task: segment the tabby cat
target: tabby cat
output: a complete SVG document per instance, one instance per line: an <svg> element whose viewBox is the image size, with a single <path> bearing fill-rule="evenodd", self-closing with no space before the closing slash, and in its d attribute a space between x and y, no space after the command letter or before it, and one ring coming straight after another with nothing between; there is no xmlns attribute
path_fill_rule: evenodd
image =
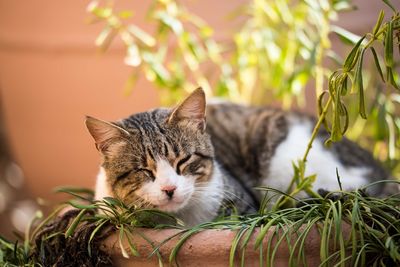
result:
<svg viewBox="0 0 400 267"><path fill-rule="evenodd" d="M119 198L128 204L134 204L173 213L188 225L192 225L211 220L217 216L222 206L232 202L240 214L250 213L258 209L262 194L253 187L265 185L285 192L293 176L292 162L300 158L305 151L315 122L314 118L298 113L290 113L278 109L262 107L251 107L230 103L206 104L204 91L200 88L191 93L180 105L172 109L160 108L137 114L113 123L87 116L86 125L101 154L102 162L96 185L96 199L111 196ZM313 189L339 190L336 169L340 176L343 189L354 189L376 180L388 178L388 174L372 157L369 153L354 143L346 139L332 145L330 149L322 145L328 134L322 131L316 139L307 161L306 175L318 174ZM377 185L371 193L377 194L383 189Z"/></svg>

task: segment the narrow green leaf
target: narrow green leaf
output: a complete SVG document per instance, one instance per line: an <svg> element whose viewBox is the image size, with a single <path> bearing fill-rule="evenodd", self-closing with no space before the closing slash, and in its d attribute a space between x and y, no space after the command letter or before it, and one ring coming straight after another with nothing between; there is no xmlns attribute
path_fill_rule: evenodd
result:
<svg viewBox="0 0 400 267"><path fill-rule="evenodd" d="M102 219L98 221L100 222L99 223L96 227L92 232L89 239L88 244L88 251L90 257L91 255L91 243L94 237L99 230L103 227L106 222L108 222L108 220L106 219Z"/></svg>
<svg viewBox="0 0 400 267"><path fill-rule="evenodd" d="M132 241L130 237L131 233L126 230L125 228L124 232L125 230L125 235L127 239L129 246L129 248L131 252L131 254L137 257L140 256L140 255L136 247Z"/></svg>
<svg viewBox="0 0 400 267"><path fill-rule="evenodd" d="M377 36L376 35L380 29L381 25L385 15L384 10L381 10L376 24L374 27L373 32L373 34L376 39Z"/></svg>
<svg viewBox="0 0 400 267"><path fill-rule="evenodd" d="M333 118L332 127L332 131L330 139L333 141L337 141L341 140L342 137L341 132L341 126L340 113L341 105L340 90L337 90L335 87L334 92L335 90L334 106L333 115L332 113Z"/></svg>
<svg viewBox="0 0 400 267"><path fill-rule="evenodd" d="M129 255L123 245L123 244L122 240L123 242L124 232L124 228L123 223L121 226L120 224L119 239L118 237L119 246L121 250L121 252L124 258L129 258Z"/></svg>
<svg viewBox="0 0 400 267"><path fill-rule="evenodd" d="M347 73L343 73L340 80L341 85L340 86L341 91L341 95L344 96L347 94L348 90L348 75Z"/></svg>
<svg viewBox="0 0 400 267"><path fill-rule="evenodd" d="M343 39L347 42L352 44L356 44L357 42L361 37L343 28L336 25L331 26L331 30L337 34Z"/></svg>
<svg viewBox="0 0 400 267"><path fill-rule="evenodd" d="M348 72L351 70L352 70L358 59L359 53L359 48L365 38L365 36L363 36L352 49L350 53L348 55L343 66L344 72Z"/></svg>
<svg viewBox="0 0 400 267"><path fill-rule="evenodd" d="M363 47L360 51L360 57L357 63L353 87L354 85L355 92L358 92L359 96L359 113L362 118L366 119L367 117L365 109L364 89L363 85L362 68L364 51L365 51Z"/></svg>
<svg viewBox="0 0 400 267"><path fill-rule="evenodd" d="M81 204L74 201L68 201L67 203L71 205L73 207L79 209L96 209L97 207L97 205L93 204L89 205Z"/></svg>
<svg viewBox="0 0 400 267"><path fill-rule="evenodd" d="M393 11L394 12L396 13L397 12L395 7L393 5L390 0L382 0L386 5L390 7Z"/></svg>
<svg viewBox="0 0 400 267"><path fill-rule="evenodd" d="M73 234L75 230L79 224L82 218L86 212L86 209L82 209L79 213L75 218L65 233L65 237L67 238L73 235Z"/></svg>
<svg viewBox="0 0 400 267"><path fill-rule="evenodd" d="M392 67L387 67L387 79L390 84L397 89L400 89L399 85L397 84L395 80L393 71Z"/></svg>
<svg viewBox="0 0 400 267"><path fill-rule="evenodd" d="M382 70L380 66L379 59L377 54L374 48L374 47L371 46L370 48L373 55L374 61L381 78L384 83L385 81Z"/></svg>
<svg viewBox="0 0 400 267"><path fill-rule="evenodd" d="M393 32L392 21L389 21L387 24L387 29L385 33L384 55L385 63L387 67L393 67Z"/></svg>
<svg viewBox="0 0 400 267"><path fill-rule="evenodd" d="M343 136L346 132L348 128L349 124L349 117L347 109L345 105L343 104L345 103L341 103L341 108L343 112L342 118L343 116L344 118L344 125L341 133Z"/></svg>
<svg viewBox="0 0 400 267"><path fill-rule="evenodd" d="M184 233L175 246L171 252L169 258L169 262L172 263L172 262L177 260L177 255L184 242L194 234L201 231L202 230L204 230L198 226L196 227L191 229Z"/></svg>
<svg viewBox="0 0 400 267"><path fill-rule="evenodd" d="M231 246L229 258L229 266L232 267L234 266L234 261L237 248L242 237L246 232L247 228L241 228L236 234Z"/></svg>

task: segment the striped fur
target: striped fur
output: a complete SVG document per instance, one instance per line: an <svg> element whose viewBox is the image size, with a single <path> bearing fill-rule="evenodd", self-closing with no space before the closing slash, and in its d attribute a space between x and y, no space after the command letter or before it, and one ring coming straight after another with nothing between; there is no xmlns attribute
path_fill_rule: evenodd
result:
<svg viewBox="0 0 400 267"><path fill-rule="evenodd" d="M255 211L258 207L262 196L254 187L264 185L282 190L286 189L293 175L292 162L300 158L310 137L314 119L297 113L288 113L281 110L263 107L250 107L227 103L211 104L206 109L204 92L198 88L184 102L174 109L159 108L146 112L136 114L114 123L107 122L88 117L86 124L102 156L102 165L96 186L96 200L108 196L118 197L128 204L159 209L174 213L190 225L210 220L217 216L223 207L234 205L239 213L247 213ZM315 141L313 150L308 159L307 174L317 173L318 177L315 187L330 190L338 188L336 175L334 171L337 167L343 181L344 187L348 189L361 186L373 180L387 178L387 174L372 157L369 153L346 139L336 144L329 150L322 145L327 133L322 133ZM374 193L378 193L381 188L377 188Z"/></svg>

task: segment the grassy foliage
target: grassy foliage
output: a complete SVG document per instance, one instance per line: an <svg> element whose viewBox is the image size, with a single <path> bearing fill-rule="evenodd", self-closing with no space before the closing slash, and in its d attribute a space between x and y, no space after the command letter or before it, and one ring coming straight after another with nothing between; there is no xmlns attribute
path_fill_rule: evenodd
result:
<svg viewBox="0 0 400 267"><path fill-rule="evenodd" d="M179 251L185 241L198 232L210 229L223 229L236 231L236 236L231 245L230 266L240 263L246 265L246 249L260 250L260 266L273 266L277 251L283 247L289 247L289 266L307 265L307 256L304 250L310 233L316 230L320 233L321 243L319 252L322 266L396 266L400 264L400 199L397 195L381 199L367 196L362 190L351 192L320 192L323 198L296 200L296 206L272 211L265 210L265 202L258 213L245 216L234 215L187 229L170 215L154 210L146 210L135 207L128 207L116 199L108 198L103 201L92 201L80 190L70 189L64 191L76 197L68 204L76 209L70 220L62 219L65 227L57 231L46 231L46 226L42 223L33 228L32 235L26 235L24 244L12 243L0 238L0 264L7 266L45 266L43 258L49 253L46 249L50 244L53 249L58 246L53 242L61 237L69 240L80 238L85 234L86 254L92 256L93 242L99 236L107 237L104 232L117 234L123 257L149 256L139 254L135 245L132 241L132 235L137 233L134 229L140 227L174 227L182 230L177 234L178 240L167 260L179 263ZM163 261L158 249L166 242L175 236L170 237L160 244L156 245L151 242L151 237L144 237L154 249L152 255L157 255L161 266ZM284 194L272 189L263 187L258 189L266 192L266 202L269 194ZM60 210L59 208L56 212L42 222L57 221L54 217ZM129 246L127 251L122 244L127 239ZM255 242L249 243L251 235L256 235ZM93 211L102 210L102 215ZM102 238L95 241L100 243ZM255 246L249 248L250 243Z"/></svg>
<svg viewBox="0 0 400 267"><path fill-rule="evenodd" d="M353 137L376 140L375 150L378 157L386 161L395 173L399 173L400 144L399 93L397 48L400 29L400 13L389 0L383 0L394 11L389 18L381 11L377 17L377 22L371 32L359 37L331 25L331 19L336 16L336 12L350 7L348 1L322 1L317 0L293 1L252 1L237 12L245 14L249 19L235 34L228 46L215 38L211 27L200 18L187 10L175 0L156 0L150 8L148 17L156 23L155 34L149 34L137 25L125 22L133 13L129 11L118 12L111 4L100 5L100 1L92 1L88 8L95 20L105 22L106 26L95 41L104 51L118 35L127 47L126 63L132 66L135 71L129 81L131 87L141 70L146 74L146 78L163 88L167 88L169 102L182 96L182 90L201 85L211 94L228 97L232 100L259 103L270 94L280 97L285 107L296 101L301 104L306 84L313 80L319 97L319 118L304 156L294 165L295 175L286 193L267 188L259 188L268 192L257 215L223 217L187 230L176 218L158 211L125 206L119 199L106 198L102 201L93 201L89 190L77 189L60 189L76 198L58 207L48 218L38 221L40 213L19 243L14 243L0 238L0 264L7 266L31 266L40 264L49 252L49 245L74 239L85 233L85 248L89 256L93 254L93 244L109 229L118 234L120 244L127 239L129 246L127 250L121 246L123 257L138 256L138 251L132 240L133 230L138 227L176 227L180 229L179 240L169 256L169 261L179 261L178 253L184 242L194 234L207 229L229 229L237 232L231 246L230 267L236 263L245 264L245 253L252 234L257 234L254 249L260 250L260 266L270 266L274 261L278 249L285 244L290 249L289 266L306 265L307 260L304 249L309 234L316 228L321 235L320 257L322 266L400 266L400 199L397 195L381 199L367 196L363 190L352 192L312 192L311 187L316 175L305 177L307 157L319 129L324 126L330 133L328 143L340 140L346 132ZM331 71L322 65L322 59L332 55L328 35L332 30L353 45L338 70ZM66 206L75 208L75 214L60 228L48 228L57 221L56 216ZM268 201L275 195L280 195L279 201L267 212ZM296 194L305 190L313 199L297 200ZM265 248L265 238L271 229L272 233ZM158 250L161 245L154 247L154 254L161 258ZM169 46L169 39L176 40L176 46ZM373 72L367 66L368 61L372 62ZM206 65L211 67L211 72L204 71ZM213 72L214 76L204 75Z"/></svg>

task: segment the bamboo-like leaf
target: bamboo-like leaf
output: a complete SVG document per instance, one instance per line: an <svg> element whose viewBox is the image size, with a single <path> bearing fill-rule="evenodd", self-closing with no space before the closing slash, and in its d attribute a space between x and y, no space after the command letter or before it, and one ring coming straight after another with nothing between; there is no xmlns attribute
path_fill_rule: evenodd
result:
<svg viewBox="0 0 400 267"><path fill-rule="evenodd" d="M131 234L125 229L124 232L125 230L125 235L127 239L129 246L129 248L131 252L131 254L137 257L140 256L140 255L136 247L132 241L130 237Z"/></svg>
<svg viewBox="0 0 400 267"><path fill-rule="evenodd" d="M67 203L71 205L73 207L79 209L96 209L97 207L97 205L93 204L87 205L75 202L76 201L68 201Z"/></svg>
<svg viewBox="0 0 400 267"><path fill-rule="evenodd" d="M92 232L89 238L88 243L88 251L90 257L91 255L91 243L94 237L99 230L101 230L101 229L104 225L104 224L108 222L108 219L102 219L98 221L98 225L96 227Z"/></svg>
<svg viewBox="0 0 400 267"><path fill-rule="evenodd" d="M333 115L332 113L333 119L332 126L332 130L330 139L333 141L337 141L341 140L342 137L341 132L341 126L340 113L341 105L340 90L337 90L335 87L334 92L335 90L334 106Z"/></svg>
<svg viewBox="0 0 400 267"><path fill-rule="evenodd" d="M331 28L331 30L337 34L343 39L348 42L352 44L356 44L361 37L343 28L336 25L333 25Z"/></svg>
<svg viewBox="0 0 400 267"><path fill-rule="evenodd" d="M377 22L374 27L373 32L372 32L374 37L376 38L378 36L376 36L378 32L379 31L383 21L385 15L384 10L381 10L378 18Z"/></svg>
<svg viewBox="0 0 400 267"><path fill-rule="evenodd" d="M347 73L343 73L341 78L340 80L341 86L340 84L341 95L344 96L347 94L348 90L348 75Z"/></svg>
<svg viewBox="0 0 400 267"><path fill-rule="evenodd" d="M373 55L374 60L376 68L377 68L378 72L379 73L381 78L384 83L385 81L382 70L380 66L379 59L377 54L374 48L374 47L371 46L370 48Z"/></svg>
<svg viewBox="0 0 400 267"><path fill-rule="evenodd" d="M126 250L123 244L124 231L124 227L123 225L124 224L120 225L119 236L118 240L120 249L121 249L122 256L125 258L129 258L129 255Z"/></svg>
<svg viewBox="0 0 400 267"><path fill-rule="evenodd" d="M359 53L359 49L362 43L365 38L365 36L363 36L352 49L350 53L348 55L343 66L344 72L348 72L351 70L352 70L358 59Z"/></svg>
<svg viewBox="0 0 400 267"><path fill-rule="evenodd" d="M362 118L366 119L367 117L365 109L365 103L363 82L362 71L363 57L365 49L363 47L360 52L360 57L357 63L354 80L353 87L354 85L354 91L358 93L359 95L359 113Z"/></svg>
<svg viewBox="0 0 400 267"><path fill-rule="evenodd" d="M394 78L394 75L392 67L387 67L387 79L390 84L397 89L399 89L400 91L400 88L398 84L396 82Z"/></svg>
<svg viewBox="0 0 400 267"><path fill-rule="evenodd" d="M98 36L95 41L95 45L99 47L103 51L107 50L117 33L117 31L110 26L108 26L102 30Z"/></svg>
<svg viewBox="0 0 400 267"><path fill-rule="evenodd" d="M156 42L156 40L149 34L140 28L134 25L129 25L127 29L129 32L139 40L148 46L151 47L155 46Z"/></svg>
<svg viewBox="0 0 400 267"><path fill-rule="evenodd" d="M234 239L233 239L230 251L229 260L229 266L232 267L234 266L234 260L237 249L238 246L243 236L246 232L247 229L245 228L241 228L236 234Z"/></svg>
<svg viewBox="0 0 400 267"><path fill-rule="evenodd" d="M65 233L65 237L67 238L73 235L73 234L75 230L79 224L82 218L86 212L86 209L82 209L72 222L71 224Z"/></svg>
<svg viewBox="0 0 400 267"><path fill-rule="evenodd" d="M386 5L390 7L393 11L394 12L396 13L396 9L393 5L390 0L382 0Z"/></svg>
<svg viewBox="0 0 400 267"><path fill-rule="evenodd" d="M389 68L393 67L393 32L392 21L389 21L387 24L387 28L385 34L384 56L386 66Z"/></svg>

